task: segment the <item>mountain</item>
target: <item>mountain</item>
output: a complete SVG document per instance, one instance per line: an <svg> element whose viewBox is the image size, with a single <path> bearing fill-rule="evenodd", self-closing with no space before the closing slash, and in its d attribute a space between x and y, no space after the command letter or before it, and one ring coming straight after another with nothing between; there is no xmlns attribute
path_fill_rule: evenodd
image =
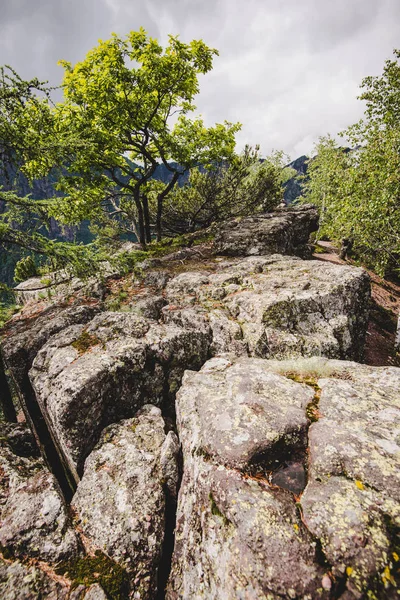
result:
<svg viewBox="0 0 400 600"><path fill-rule="evenodd" d="M284 200L287 205L292 203L300 197L302 193L302 182L300 178L301 176L305 176L307 172L309 157L305 155L303 155L298 158L287 165L289 167L295 170L297 174L286 182L284 186L285 188L284 196Z"/></svg>

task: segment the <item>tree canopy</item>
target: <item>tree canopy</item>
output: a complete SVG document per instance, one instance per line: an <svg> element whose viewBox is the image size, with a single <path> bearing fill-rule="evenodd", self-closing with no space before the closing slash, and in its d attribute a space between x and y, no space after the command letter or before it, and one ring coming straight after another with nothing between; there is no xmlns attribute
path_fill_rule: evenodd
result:
<svg viewBox="0 0 400 600"><path fill-rule="evenodd" d="M220 162L207 169L196 168L191 170L189 179L185 185L178 188L167 198L164 215L164 227L171 232L184 231L193 231L197 228L207 227L213 222L235 217L270 211L283 201L283 184L286 178L290 178L295 171L284 167L286 157L282 152L276 152L265 159L261 159L259 148L253 148L246 146L242 153L235 156L229 161Z"/></svg>
<svg viewBox="0 0 400 600"><path fill-rule="evenodd" d="M74 244L49 239L48 231L53 200L33 200L28 196L22 196L19 192L19 174L29 160L36 157L40 131L48 127L51 121L50 116L51 96L52 88L37 79L25 81L10 67L0 67L0 175L5 184L0 190L0 245L9 249L16 248L20 250L18 256L23 258L20 268L21 273L25 272L29 262L30 268L29 274L33 274L34 262L25 260L33 255L44 257L54 269L73 265L75 272L85 273L94 260L94 253L88 248ZM35 116L34 121L27 122L27 112Z"/></svg>
<svg viewBox="0 0 400 600"><path fill-rule="evenodd" d="M365 117L340 134L345 139L345 148L329 137L321 138L316 147L316 156L310 163L308 174L310 179L306 185L306 200L321 206L321 220L320 235L328 235L331 239L352 238L356 253L382 274L395 270L400 273L400 75L400 50L394 50L395 60L386 60L381 76L365 78L362 82L360 99L366 102Z"/></svg>
<svg viewBox="0 0 400 600"><path fill-rule="evenodd" d="M169 43L165 49L141 29L122 38L115 34L108 40L102 41L88 53L84 60L73 66L65 61L60 61L65 70L63 85L64 100L54 107L48 105L48 117L36 155L27 159L24 170L31 176L45 175L56 166L59 170L59 188L66 196L54 206L52 215L66 223L76 223L86 218L102 223L112 220L115 231L125 233L134 232L142 244L150 242L154 231L160 240L162 215L165 199L183 174L198 164L206 166L234 156L235 134L241 125L226 122L207 128L200 117L188 118L195 109L194 98L199 91L198 75L209 72L216 51L197 39L187 44L169 35ZM163 185L154 181L153 176L158 164L163 164L170 174L169 181ZM25 116L32 123L36 118L36 106ZM155 199L150 207L149 196Z"/></svg>

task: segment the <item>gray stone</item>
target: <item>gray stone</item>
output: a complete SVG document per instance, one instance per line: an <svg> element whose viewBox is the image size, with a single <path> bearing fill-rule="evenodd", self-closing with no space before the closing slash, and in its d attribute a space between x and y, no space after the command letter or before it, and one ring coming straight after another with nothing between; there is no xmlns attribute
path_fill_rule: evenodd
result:
<svg viewBox="0 0 400 600"><path fill-rule="evenodd" d="M224 466L243 470L269 455L271 464L286 450L288 457L298 448L306 448L308 423L306 415L306 407L313 399L314 393L311 388L299 385L291 380L271 372L266 361L259 359L241 358L233 364L226 358L226 368L221 370L221 359L216 359L217 370L212 370L213 360L209 361L198 373L186 371L182 386L177 395L177 422L182 444Z"/></svg>
<svg viewBox="0 0 400 600"><path fill-rule="evenodd" d="M174 434L165 435L161 410L148 404L138 412L136 417L108 427L103 432L99 443L86 460L84 473L72 502L81 530L94 546L100 549L126 569L131 583L131 598L153 599L157 586L157 570L161 557L165 523L165 485L176 485L177 457L178 445Z"/></svg>
<svg viewBox="0 0 400 600"><path fill-rule="evenodd" d="M330 366L335 369L335 377L318 379L321 394L319 405L320 419L310 427L309 438L310 459L309 472L309 482L301 501L305 522L312 533L321 539L322 547L336 577L347 575L349 587L358 598L376 579L381 585L381 593L392 593L396 569L396 538L400 523L400 369L391 367L376 368L330 360Z"/></svg>
<svg viewBox="0 0 400 600"><path fill-rule="evenodd" d="M131 310L136 313L148 319L158 320L160 317L162 308L166 304L166 300L161 296L151 296L138 301L131 304Z"/></svg>
<svg viewBox="0 0 400 600"><path fill-rule="evenodd" d="M181 311L190 306L192 310L201 309L208 317L213 333L212 353L233 352L238 355L243 354L265 358L284 358L300 356L324 356L332 358L361 358L363 350L369 311L370 286L368 275L361 269L345 266L273 255L269 257L250 257L243 259L225 260L215 265L216 272L185 272L171 279L165 288L165 296L169 303L162 311L172 319L173 310Z"/></svg>
<svg viewBox="0 0 400 600"><path fill-rule="evenodd" d="M76 304L72 306L60 305L50 306L41 311L19 315L9 322L3 332L2 349L7 365L11 370L14 378L19 387L24 388L24 380L35 356L41 347L49 340L51 336L74 324L85 324L99 311L99 305L88 305Z"/></svg>
<svg viewBox="0 0 400 600"><path fill-rule="evenodd" d="M400 427L400 369L368 367L356 363L318 358L281 361L222 356L209 360L199 373L187 372L177 398L177 424L183 452L184 472L178 500L176 540L167 595L168 599L187 598L227 599L242 598L339 598L343 600L367 598L395 598L398 590L398 532L400 524L399 478L400 454L398 446Z"/></svg>
<svg viewBox="0 0 400 600"><path fill-rule="evenodd" d="M48 600L66 600L69 596L69 586L52 578L37 567L24 565L18 562L11 562L0 559L0 597L4 600L41 600L42 598Z"/></svg>
<svg viewBox="0 0 400 600"><path fill-rule="evenodd" d="M290 598L327 598L322 588L324 569L317 563L315 542L302 523L290 492L270 485L268 472L307 444L307 428L306 407L315 395L313 390L274 373L268 367L268 361L241 358L233 363L223 357L210 360L199 373L186 372L182 387L177 396L177 424L183 451L184 473L179 496L175 548L167 598L182 598L232 599L237 598L262 599L279 597Z"/></svg>
<svg viewBox="0 0 400 600"><path fill-rule="evenodd" d="M271 213L226 221L218 227L214 245L215 254L223 254L231 256L264 255L277 253L310 257L311 253L307 248L310 234L318 229L319 216L315 207L308 205L304 205L297 208L293 208L278 210Z"/></svg>
<svg viewBox="0 0 400 600"><path fill-rule="evenodd" d="M156 324L131 313L115 313L105 312L95 317L86 327L72 326L54 337L39 351L29 375L41 410L71 472L78 483L84 460L96 443L102 430L106 425L134 415L139 408L149 401L159 406L171 404L185 368L198 368L206 361L211 336L208 326L182 329L172 324Z"/></svg>
<svg viewBox="0 0 400 600"><path fill-rule="evenodd" d="M50 473L41 460L14 454L7 443L2 442L0 453L1 480L0 485L0 510L1 514L0 537L0 546L11 556L37 558L52 563L74 557L78 550L78 539L69 521L68 511L55 477Z"/></svg>

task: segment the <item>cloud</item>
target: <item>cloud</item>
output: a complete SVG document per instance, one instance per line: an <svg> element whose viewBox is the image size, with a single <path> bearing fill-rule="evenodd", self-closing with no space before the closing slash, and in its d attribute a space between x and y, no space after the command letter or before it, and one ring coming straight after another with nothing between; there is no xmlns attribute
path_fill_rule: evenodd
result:
<svg viewBox="0 0 400 600"><path fill-rule="evenodd" d="M317 0L246 0L56 0L3 0L0 28L0 64L10 63L23 77L37 76L57 84L61 81L62 69L55 64L61 58L74 62L82 59L99 38L106 39L113 30L122 35L142 25L153 36L166 43L168 34L179 34L183 41L200 38L219 50L220 56L215 59L213 71L201 78L201 92L197 101L198 108L208 125L222 120L239 121L244 125L238 137L238 145L260 143L265 154L273 148L283 149L294 157L310 151L318 136L339 131L362 116L363 106L356 98L359 84L364 76L381 72L384 61L399 43L400 23L400 2L396 0L336 0L332 2Z"/></svg>

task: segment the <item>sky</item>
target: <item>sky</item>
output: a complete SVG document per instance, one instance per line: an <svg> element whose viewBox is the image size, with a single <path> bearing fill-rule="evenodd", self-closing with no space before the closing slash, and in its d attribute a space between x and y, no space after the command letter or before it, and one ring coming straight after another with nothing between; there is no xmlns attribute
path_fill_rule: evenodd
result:
<svg viewBox="0 0 400 600"><path fill-rule="evenodd" d="M400 48L400 0L110 0L0 0L0 64L9 64L24 78L38 77L55 85L61 84L63 69L56 64L60 58L75 63L83 59L87 51L97 44L98 39L107 39L113 31L121 36L142 26L165 45L169 34L178 35L184 43L199 38L219 51L212 71L200 78L200 95L195 99L198 110L208 126L225 120L242 123L242 129L237 138L238 150L246 144L260 144L263 156L274 150L284 150L292 159L311 152L318 137L329 133L334 135L362 117L364 106L357 96L362 78L368 75L380 75L385 59L391 57L393 48Z"/></svg>

